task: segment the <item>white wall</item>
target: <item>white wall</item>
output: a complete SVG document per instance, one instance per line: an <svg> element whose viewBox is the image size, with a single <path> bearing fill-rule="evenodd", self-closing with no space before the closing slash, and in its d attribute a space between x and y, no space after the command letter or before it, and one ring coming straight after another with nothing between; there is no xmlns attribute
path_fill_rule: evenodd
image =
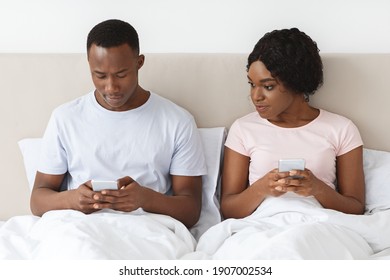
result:
<svg viewBox="0 0 390 280"><path fill-rule="evenodd" d="M141 51L146 53L171 52L230 52L249 53L256 42L265 32L281 28L298 27L316 40L322 52L368 52L381 53L390 52L390 0L215 0L8 0L0 0L0 52L50 52L81 53L85 52L85 42L88 32L96 23L109 18L119 18L130 22L138 30L141 41Z"/></svg>

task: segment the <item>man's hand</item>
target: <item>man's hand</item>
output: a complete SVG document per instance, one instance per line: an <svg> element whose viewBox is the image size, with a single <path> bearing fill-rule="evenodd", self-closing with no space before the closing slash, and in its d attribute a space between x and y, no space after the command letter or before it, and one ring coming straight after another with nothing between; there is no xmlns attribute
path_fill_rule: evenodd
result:
<svg viewBox="0 0 390 280"><path fill-rule="evenodd" d="M98 210L107 208L120 211L130 212L142 207L144 199L144 190L145 188L141 186L129 176L127 176L117 180L118 184L118 190L103 190L99 192L94 192L93 197L94 202L93 205L93 209Z"/></svg>

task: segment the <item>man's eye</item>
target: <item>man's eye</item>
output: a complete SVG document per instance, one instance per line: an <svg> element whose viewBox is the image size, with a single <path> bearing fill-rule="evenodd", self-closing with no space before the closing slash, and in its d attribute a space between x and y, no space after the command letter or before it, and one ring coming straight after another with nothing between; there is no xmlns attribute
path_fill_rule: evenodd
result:
<svg viewBox="0 0 390 280"><path fill-rule="evenodd" d="M116 76L119 78L125 78L126 76L126 74L121 74Z"/></svg>

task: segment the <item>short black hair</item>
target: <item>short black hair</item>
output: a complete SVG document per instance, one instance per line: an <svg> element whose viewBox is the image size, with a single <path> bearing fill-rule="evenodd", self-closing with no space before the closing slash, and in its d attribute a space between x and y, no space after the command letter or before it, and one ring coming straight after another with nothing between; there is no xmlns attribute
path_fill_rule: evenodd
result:
<svg viewBox="0 0 390 280"><path fill-rule="evenodd" d="M104 48L116 47L124 44L128 44L130 48L134 50L139 55L139 40L138 35L136 31L133 26L126 22L121 20L115 19L111 19L102 22L93 27L89 33L87 39L87 51L88 53L93 43L94 44Z"/></svg>
<svg viewBox="0 0 390 280"><path fill-rule="evenodd" d="M303 32L296 28L275 30L264 35L257 43L248 58L247 71L253 62L260 61L264 64L273 77L279 80L286 87L296 93L303 93L309 95L314 94L316 90L322 86L323 82L323 65L316 42Z"/></svg>

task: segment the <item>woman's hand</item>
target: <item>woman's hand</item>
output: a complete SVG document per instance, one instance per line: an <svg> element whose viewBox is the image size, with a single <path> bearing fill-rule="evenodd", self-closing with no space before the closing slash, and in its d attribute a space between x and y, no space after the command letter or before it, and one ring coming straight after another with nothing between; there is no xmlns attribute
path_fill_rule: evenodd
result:
<svg viewBox="0 0 390 280"><path fill-rule="evenodd" d="M261 192L262 196L272 196L276 197L280 196L286 192L288 191L286 189L285 191L279 186L281 185L280 180L284 180L288 176L288 172L278 172L278 169L274 169L269 172L263 177L256 181L251 187L253 187L257 188ZM278 189L275 188L278 187Z"/></svg>
<svg viewBox="0 0 390 280"><path fill-rule="evenodd" d="M303 170L294 170L287 172L278 172L275 176L275 181L273 182L274 190L281 193L292 192L302 196L314 196L320 192L319 188L321 184L318 184L319 179L315 177L313 173L308 169Z"/></svg>

